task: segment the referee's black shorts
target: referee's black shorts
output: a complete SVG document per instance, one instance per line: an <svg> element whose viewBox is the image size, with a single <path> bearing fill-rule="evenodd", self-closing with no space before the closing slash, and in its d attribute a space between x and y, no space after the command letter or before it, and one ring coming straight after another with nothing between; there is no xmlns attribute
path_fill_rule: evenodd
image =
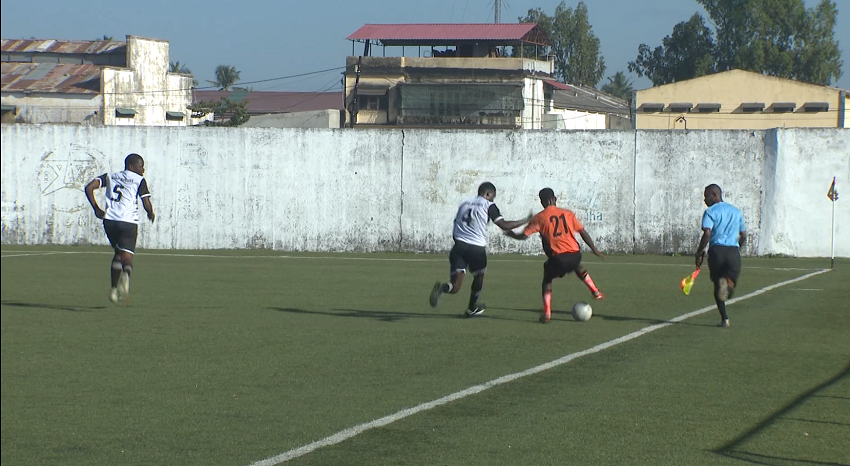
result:
<svg viewBox="0 0 850 466"><path fill-rule="evenodd" d="M574 253L564 253L555 255L549 258L544 264L544 273L551 278L560 278L575 271L581 263L581 259L582 255L579 251Z"/></svg>
<svg viewBox="0 0 850 466"><path fill-rule="evenodd" d="M104 229L111 245L114 249L134 254L137 239L138 225L133 223L103 219Z"/></svg>
<svg viewBox="0 0 850 466"><path fill-rule="evenodd" d="M711 280L716 283L720 278L727 278L732 279L737 285L741 267L741 260L739 247L714 245L709 247L708 256L708 263Z"/></svg>
<svg viewBox="0 0 850 466"><path fill-rule="evenodd" d="M465 272L467 269L474 274L479 274L486 271L487 263L487 256L485 247L473 245L460 241L456 240L454 245L449 254L450 268L450 273Z"/></svg>

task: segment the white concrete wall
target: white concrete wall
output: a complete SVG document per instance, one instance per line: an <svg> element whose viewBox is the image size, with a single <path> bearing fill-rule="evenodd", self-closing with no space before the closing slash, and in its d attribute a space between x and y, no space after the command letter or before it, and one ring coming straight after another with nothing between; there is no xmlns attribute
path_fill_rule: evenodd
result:
<svg viewBox="0 0 850 466"><path fill-rule="evenodd" d="M154 225L143 220L139 243L144 248L269 248L305 251L445 251L451 246L451 223L460 200L475 195L478 184L491 180L498 188L497 204L510 221L541 209L535 194L544 186L554 188L563 206L574 209L600 247L610 252L691 253L699 237L703 186L717 182L724 190L726 200L742 208L750 230L749 254L829 255L828 224L831 206L825 194L834 175L840 186L850 186L850 131L844 129L747 131L582 131L267 129L247 128L85 127L55 125L2 125L2 244L107 244L102 229L85 200L82 186L100 173L123 169L123 157L134 151L146 157L147 175L158 217ZM490 251L539 253L539 239L514 243L491 226ZM837 255L850 258L850 213L838 202Z"/></svg>
<svg viewBox="0 0 850 466"><path fill-rule="evenodd" d="M766 136L768 158L763 177L771 182L766 184L763 204L762 231L758 254L782 254L796 256L828 256L830 249L833 207L835 207L835 254L839 257L850 257L850 181L850 130L789 129L769 131ZM834 176L836 180L839 199L835 204L826 196Z"/></svg>
<svg viewBox="0 0 850 466"><path fill-rule="evenodd" d="M748 251L753 252L759 237L762 173L764 154L764 132L732 131L659 131L647 130L637 132L637 142L635 206L635 252L692 253L695 249L701 234L700 221L704 210L703 193L705 186L715 183L723 190L724 200L738 207L744 215L749 234Z"/></svg>
<svg viewBox="0 0 850 466"><path fill-rule="evenodd" d="M98 94L61 94L39 93L35 94L9 93L2 97L2 105L13 105L17 107L16 122L33 124L54 123L79 123L96 125L101 124L103 120L99 113L102 107L102 96Z"/></svg>
<svg viewBox="0 0 850 466"><path fill-rule="evenodd" d="M168 72L169 64L169 41L131 36L127 36L127 68L104 67L102 71L102 87L104 106L104 124L109 125L175 125L174 121L166 121L166 111L176 111L185 113L185 119L176 123L183 126L195 123L190 117L191 113L187 107L192 104L192 77L188 75ZM132 118L117 118L115 112L116 108L130 108L139 112Z"/></svg>
<svg viewBox="0 0 850 466"><path fill-rule="evenodd" d="M555 191L561 205L574 211L600 246L613 251L630 251L633 226L633 173L634 135L630 132L600 132L456 131L409 130L404 132L403 212L401 217L402 249L414 251L442 251L451 248L451 225L459 203L465 198L475 196L480 183L491 180L497 188L496 203L507 220L523 219L532 209L536 213L542 210L537 194L543 187L550 187ZM537 253L542 252L538 238L521 243L504 237L495 225L490 232L490 247L493 252L518 252Z"/></svg>
<svg viewBox="0 0 850 466"><path fill-rule="evenodd" d="M549 129L573 130L577 129L581 130L594 129L606 129L606 124L607 116L603 114L572 110L553 108L551 111L543 116L543 128Z"/></svg>
<svg viewBox="0 0 850 466"><path fill-rule="evenodd" d="M247 128L340 128L340 110L333 109L323 110L259 115L252 115L248 122L240 126Z"/></svg>

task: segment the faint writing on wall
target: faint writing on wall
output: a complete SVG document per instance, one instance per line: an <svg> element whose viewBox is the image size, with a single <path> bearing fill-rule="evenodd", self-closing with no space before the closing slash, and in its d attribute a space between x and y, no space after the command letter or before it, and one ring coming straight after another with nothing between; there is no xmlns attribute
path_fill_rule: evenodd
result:
<svg viewBox="0 0 850 466"><path fill-rule="evenodd" d="M99 151L83 146L72 144L66 149L57 149L49 151L42 156L39 170L37 176L40 190L44 196L52 197L52 206L55 211L74 213L81 211L89 206L82 190L88 182L100 174L100 161L104 156Z"/></svg>

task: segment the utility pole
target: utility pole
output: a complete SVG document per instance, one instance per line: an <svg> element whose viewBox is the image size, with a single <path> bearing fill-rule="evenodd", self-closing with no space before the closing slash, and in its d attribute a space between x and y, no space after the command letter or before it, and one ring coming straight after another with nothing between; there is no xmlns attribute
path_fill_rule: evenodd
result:
<svg viewBox="0 0 850 466"><path fill-rule="evenodd" d="M502 0L494 0L494 22L498 25L501 21L501 6Z"/></svg>

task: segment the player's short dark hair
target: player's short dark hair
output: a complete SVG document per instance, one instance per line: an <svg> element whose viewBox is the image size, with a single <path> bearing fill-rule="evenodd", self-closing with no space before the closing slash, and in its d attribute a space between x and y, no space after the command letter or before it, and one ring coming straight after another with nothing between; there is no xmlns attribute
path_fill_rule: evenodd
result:
<svg viewBox="0 0 850 466"><path fill-rule="evenodd" d="M540 200L544 202L556 198L554 191L550 188L544 188L539 191L539 196Z"/></svg>
<svg viewBox="0 0 850 466"><path fill-rule="evenodd" d="M484 182L479 186L478 191L478 195L483 195L490 191L495 192L496 192L496 188L493 183L489 182Z"/></svg>
<svg viewBox="0 0 850 466"><path fill-rule="evenodd" d="M143 163L143 159L141 155L134 153L130 153L125 159L125 169L129 169L130 166L135 165L141 163Z"/></svg>
<svg viewBox="0 0 850 466"><path fill-rule="evenodd" d="M715 190L719 193L718 194L722 195L722 189L716 184L711 184L705 187L706 190Z"/></svg>

